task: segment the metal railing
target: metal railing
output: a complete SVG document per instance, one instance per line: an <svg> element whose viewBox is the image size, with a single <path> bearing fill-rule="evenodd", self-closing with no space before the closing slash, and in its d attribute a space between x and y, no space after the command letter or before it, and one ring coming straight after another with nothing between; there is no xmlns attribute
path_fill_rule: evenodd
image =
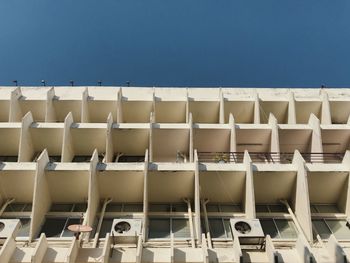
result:
<svg viewBox="0 0 350 263"><path fill-rule="evenodd" d="M242 163L244 156L244 152L198 152L198 158L199 162L220 163ZM249 152L250 157L253 163L280 163L285 164L292 163L293 159L294 153L288 153L266 152ZM344 153L301 153L302 157L304 158L307 163L341 163L344 157Z"/></svg>

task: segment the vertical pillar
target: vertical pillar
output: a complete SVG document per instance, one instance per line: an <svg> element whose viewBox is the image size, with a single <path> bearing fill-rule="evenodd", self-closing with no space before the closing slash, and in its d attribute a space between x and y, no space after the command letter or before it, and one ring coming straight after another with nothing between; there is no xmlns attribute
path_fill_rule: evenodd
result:
<svg viewBox="0 0 350 263"><path fill-rule="evenodd" d="M321 89L322 108L321 117L321 123L324 124L328 125L332 124L331 117L330 105L329 101L328 94L325 89Z"/></svg>
<svg viewBox="0 0 350 263"><path fill-rule="evenodd" d="M34 147L30 131L30 127L33 122L33 117L31 112L29 112L23 117L22 121L22 125L21 129L19 146L18 157L18 162L28 162L32 161L34 153Z"/></svg>
<svg viewBox="0 0 350 263"><path fill-rule="evenodd" d="M69 112L66 117L64 123L64 132L63 136L62 153L61 162L71 162L74 156L74 153L73 142L70 128L73 123L73 116L71 112Z"/></svg>
<svg viewBox="0 0 350 263"><path fill-rule="evenodd" d="M122 96L123 98L122 92L122 88L120 88L118 94L117 112L117 123L121 123L123 122L123 118L122 103Z"/></svg>
<svg viewBox="0 0 350 263"><path fill-rule="evenodd" d="M56 115L55 109L53 104L53 100L55 96L55 91L53 87L47 91L46 97L45 114L45 122L54 122L57 120Z"/></svg>
<svg viewBox="0 0 350 263"><path fill-rule="evenodd" d="M31 218L29 236L30 241L34 239L39 231L42 224L45 219L45 214L49 211L51 204L51 199L49 187L45 173L45 169L49 161L47 150L45 149L41 154L38 159L36 163L35 181L34 186L33 202Z"/></svg>
<svg viewBox="0 0 350 263"><path fill-rule="evenodd" d="M189 113L189 122L190 136L189 141L190 139L189 144L189 159L192 164L194 158L193 156L194 154L193 143L193 126L192 113Z"/></svg>
<svg viewBox="0 0 350 263"><path fill-rule="evenodd" d="M99 185L97 175L98 153L96 148L93 153L92 157L90 161L89 176L89 180L88 201L88 206L86 220L86 224L90 226L93 224L96 216L97 210L99 206L100 200L99 189Z"/></svg>
<svg viewBox="0 0 350 263"><path fill-rule="evenodd" d="M76 240L75 237L74 237L71 242L70 246L67 253L67 258L66 263L75 263L76 260L78 255L79 249L79 240Z"/></svg>
<svg viewBox="0 0 350 263"><path fill-rule="evenodd" d="M230 152L237 152L237 143L236 134L235 121L233 116L232 113L230 113L229 118L229 125L231 130L230 137Z"/></svg>
<svg viewBox="0 0 350 263"><path fill-rule="evenodd" d="M189 99L188 92L188 88L186 88L186 123L190 122L189 121L189 115L190 111L189 106Z"/></svg>
<svg viewBox="0 0 350 263"><path fill-rule="evenodd" d="M18 87L12 91L10 97L10 101L9 118L9 122L20 122L22 118L23 115L22 112L19 102L20 97L22 96L21 89Z"/></svg>
<svg viewBox="0 0 350 263"><path fill-rule="evenodd" d="M279 154L280 152L279 133L278 124L277 125L277 120L273 114L271 113L270 112L268 123L270 125L271 129L271 140L270 151Z"/></svg>
<svg viewBox="0 0 350 263"><path fill-rule="evenodd" d="M148 239L146 231L148 228L148 203L149 199L148 190L148 171L149 167L148 156L148 150L147 148L145 153L144 170L144 180L143 199L143 221L142 236L142 240L146 241L147 237Z"/></svg>
<svg viewBox="0 0 350 263"><path fill-rule="evenodd" d="M149 143L149 162L153 162L153 114L151 111L150 118L150 126Z"/></svg>
<svg viewBox="0 0 350 263"><path fill-rule="evenodd" d="M85 88L85 89L82 93L81 111L81 122L84 123L88 123L90 120L89 112L88 101L89 99L88 88Z"/></svg>
<svg viewBox="0 0 350 263"><path fill-rule="evenodd" d="M114 156L113 135L112 137L113 120L113 116L111 112L108 116L107 121L106 140L106 149L105 162L113 162Z"/></svg>
<svg viewBox="0 0 350 263"><path fill-rule="evenodd" d="M199 165L198 159L197 150L194 150L194 154L195 172L195 195L194 193L195 201L195 221L196 237L199 243L201 243L201 231L200 212L200 192Z"/></svg>
<svg viewBox="0 0 350 263"><path fill-rule="evenodd" d="M321 133L320 122L318 118L312 113L311 112L308 124L312 129L311 149L311 153L317 153L321 154L323 153L322 138ZM315 157L311 155L311 160L312 162L315 158L317 159L317 157ZM323 158L323 156L321 156L319 158L321 157L321 161Z"/></svg>
<svg viewBox="0 0 350 263"><path fill-rule="evenodd" d="M246 218L249 219L253 219L256 217L255 206L254 184L253 181L253 170L252 161L247 150L245 150L244 155L243 162L245 166L246 170L246 174L245 195L245 199L244 201Z"/></svg>
<svg viewBox="0 0 350 263"><path fill-rule="evenodd" d="M225 119L224 104L224 98L223 93L221 88L220 87L220 92L219 94L220 98L220 102L219 117L219 122L220 124L224 124L225 123Z"/></svg>
<svg viewBox="0 0 350 263"><path fill-rule="evenodd" d="M256 91L255 95L254 112L254 124L260 124L260 102L259 95Z"/></svg>
<svg viewBox="0 0 350 263"><path fill-rule="evenodd" d="M44 258L45 255L48 247L48 243L46 237L44 233L43 232L40 236L39 240L36 245L32 256L31 257L31 262L34 263L39 263L43 262Z"/></svg>
<svg viewBox="0 0 350 263"><path fill-rule="evenodd" d="M308 241L312 241L313 236L312 235L312 230L311 215L310 206L309 193L307 177L307 172L305 166L305 161L297 149L294 153L294 155L292 163L296 166L297 170L296 188L295 201L295 215L302 229L305 236Z"/></svg>
<svg viewBox="0 0 350 263"><path fill-rule="evenodd" d="M296 124L296 114L295 101L294 92L290 91L289 94L288 112L288 124Z"/></svg>

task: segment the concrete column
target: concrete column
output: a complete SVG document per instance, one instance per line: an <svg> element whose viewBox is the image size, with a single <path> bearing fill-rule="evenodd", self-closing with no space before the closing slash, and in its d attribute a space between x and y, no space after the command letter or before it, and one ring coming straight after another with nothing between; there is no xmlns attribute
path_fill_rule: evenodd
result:
<svg viewBox="0 0 350 263"><path fill-rule="evenodd" d="M346 186L347 188L341 193L340 202L339 202L341 207L344 208L345 213L349 219L350 217L350 177L349 174L346 182ZM342 163L348 170L350 173L350 150L347 150L344 156Z"/></svg>
<svg viewBox="0 0 350 263"><path fill-rule="evenodd" d="M306 238L309 242L313 240L312 230L311 215L310 206L309 193L307 177L307 173L304 160L298 150L295 150L293 159L292 163L296 166L297 172L296 190L295 199L295 215L301 227Z"/></svg>
<svg viewBox="0 0 350 263"><path fill-rule="evenodd" d="M93 225L99 205L100 201L99 186L97 174L98 154L97 150L95 149L93 153L92 157L90 161L89 175L89 179L88 200L88 206L87 211L86 220L85 224L91 226Z"/></svg>
<svg viewBox="0 0 350 263"><path fill-rule="evenodd" d="M343 263L348 262L348 260L345 253L343 249L334 236L335 235L331 235L329 239L328 238L328 243L326 244L326 248L330 257L331 257L332 262L339 263Z"/></svg>
<svg viewBox="0 0 350 263"><path fill-rule="evenodd" d="M71 242L70 246L68 250L66 263L75 263L78 255L80 246L79 245L79 240L76 240L75 237L74 237Z"/></svg>
<svg viewBox="0 0 350 263"><path fill-rule="evenodd" d="M296 248L297 256L298 254L300 261L298 262L316 262L314 259L311 248L309 244L305 239L304 236L299 234L297 240L296 245L295 243ZM309 261L312 257L313 261Z"/></svg>
<svg viewBox="0 0 350 263"><path fill-rule="evenodd" d="M279 154L280 152L279 133L279 128L277 123L277 119L275 117L272 113L270 113L268 123L270 125L271 129L271 140L270 151Z"/></svg>
<svg viewBox="0 0 350 263"><path fill-rule="evenodd" d="M63 138L62 151L61 162L71 162L74 156L74 150L72 138L71 133L71 126L73 123L73 116L71 112L69 112L66 117L64 123L64 131Z"/></svg>
<svg viewBox="0 0 350 263"><path fill-rule="evenodd" d="M42 224L44 222L46 213L49 211L51 204L51 198L50 191L45 173L45 169L49 161L47 150L45 149L41 154L38 159L36 163L35 181L34 186L33 203L31 217L29 236L30 241L34 239L39 231Z"/></svg>
<svg viewBox="0 0 350 263"><path fill-rule="evenodd" d="M19 146L18 157L18 162L31 162L33 158L34 154L34 148L32 139L30 131L30 127L33 122L33 117L31 112L29 112L23 117L22 121L22 125L21 129Z"/></svg>
<svg viewBox="0 0 350 263"><path fill-rule="evenodd" d="M122 92L122 88L120 88L118 94L117 112L117 123L121 123L123 122L123 118L122 103L122 96L123 98Z"/></svg>
<svg viewBox="0 0 350 263"><path fill-rule="evenodd" d="M193 133L193 124L192 115L193 114L189 113L189 122L190 136L189 141L190 139L189 144L189 159L192 164L193 160L194 150L193 147L194 149L193 136L194 136Z"/></svg>
<svg viewBox="0 0 350 263"><path fill-rule="evenodd" d="M156 111L156 100L155 91L155 87L153 87L152 102L152 110L155 124L157 122Z"/></svg>
<svg viewBox="0 0 350 263"><path fill-rule="evenodd" d="M311 153L323 153L322 138L321 133L320 122L318 118L313 114L310 114L310 116L308 124L312 129L311 149ZM323 157L321 155L320 157L316 157L317 160L318 159L322 161ZM312 162L315 158L315 157L311 156L311 157Z"/></svg>
<svg viewBox="0 0 350 263"><path fill-rule="evenodd" d="M233 116L232 113L230 113L229 118L229 125L231 130L230 137L230 152L236 152L237 150L237 143L236 134L235 121ZM230 157L231 159L231 156Z"/></svg>
<svg viewBox="0 0 350 263"><path fill-rule="evenodd" d="M45 122L55 122L57 119L55 109L53 104L53 100L55 96L55 91L53 87L47 91L46 97L45 114Z"/></svg>
<svg viewBox="0 0 350 263"><path fill-rule="evenodd" d="M260 124L260 102L259 95L256 91L255 95L254 112L254 124Z"/></svg>
<svg viewBox="0 0 350 263"><path fill-rule="evenodd" d="M4 244L1 248L0 253L0 262L3 263L9 263L14 252L15 252L16 248L16 242L13 236L11 236L7 238Z"/></svg>
<svg viewBox="0 0 350 263"><path fill-rule="evenodd" d="M290 91L289 94L288 112L288 124L296 124L296 110L295 103L294 92L292 91Z"/></svg>
<svg viewBox="0 0 350 263"><path fill-rule="evenodd" d="M44 233L43 232L40 236L39 240L36 245L32 256L31 257L31 262L34 263L42 263L45 255L48 248L48 243L46 237Z"/></svg>
<svg viewBox="0 0 350 263"><path fill-rule="evenodd" d="M150 122L150 126L149 143L149 162L153 162L153 115L151 111Z"/></svg>
<svg viewBox="0 0 350 263"><path fill-rule="evenodd" d="M225 119L224 104L224 98L223 93L221 87L220 90L220 94L219 92L220 99L220 103L219 118L219 122L220 124L224 124L225 123Z"/></svg>
<svg viewBox="0 0 350 263"><path fill-rule="evenodd" d="M190 112L189 107L189 99L188 92L188 88L186 88L186 123L190 122L189 121L189 116Z"/></svg>
<svg viewBox="0 0 350 263"><path fill-rule="evenodd" d="M325 89L321 89L322 108L321 119L321 123L324 124L328 125L332 124L331 117L330 103L329 102L328 94Z"/></svg>
<svg viewBox="0 0 350 263"><path fill-rule="evenodd" d="M195 172L195 193L194 198L195 196L195 220L196 238L197 238L199 243L201 243L201 235L202 237L201 230L200 211L200 188L199 169L199 164L198 159L197 150L194 150L194 154Z"/></svg>
<svg viewBox="0 0 350 263"><path fill-rule="evenodd" d="M253 168L251 159L247 150L244 153L244 155L243 162L246 168L246 176L245 193L245 197L244 201L246 218L251 219L252 219L256 218L255 205L254 182L253 184Z"/></svg>
<svg viewBox="0 0 350 263"><path fill-rule="evenodd" d="M102 256L102 263L108 263L109 261L111 249L111 238L109 232L106 236L103 249Z"/></svg>
<svg viewBox="0 0 350 263"><path fill-rule="evenodd" d="M9 122L20 122L23 116L19 100L22 95L21 90L18 86L17 88L12 91L10 97L10 101L9 118Z"/></svg>
<svg viewBox="0 0 350 263"><path fill-rule="evenodd" d="M88 92L88 88L86 88L82 93L81 110L81 121L82 123L86 123L90 122L89 109L88 104L89 96Z"/></svg>
<svg viewBox="0 0 350 263"><path fill-rule="evenodd" d="M149 167L148 156L148 150L147 148L145 153L144 170L144 179L143 198L143 221L142 236L142 240L145 241L148 239L146 231L148 228L148 211L149 203L148 205L149 200L148 189L148 171Z"/></svg>
<svg viewBox="0 0 350 263"><path fill-rule="evenodd" d="M108 116L107 121L106 140L106 148L105 161L108 162L113 162L114 154L114 149L112 132L113 120L113 116L111 112Z"/></svg>
<svg viewBox="0 0 350 263"><path fill-rule="evenodd" d="M271 238L270 235L267 235L266 237L265 244L265 248L268 259L270 263L278 263L278 255L274 246Z"/></svg>

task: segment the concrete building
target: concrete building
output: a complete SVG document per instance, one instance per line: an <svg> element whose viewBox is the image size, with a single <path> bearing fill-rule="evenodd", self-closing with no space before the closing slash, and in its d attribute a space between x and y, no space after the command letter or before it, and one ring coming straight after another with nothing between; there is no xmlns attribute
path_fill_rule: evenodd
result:
<svg viewBox="0 0 350 263"><path fill-rule="evenodd" d="M350 232L348 220L350 213L350 153L349 149L350 129L350 89L307 89L171 88L67 87L0 87L0 263L59 262L177 263L300 262L347 262L350 257ZM83 225L76 235L66 228L72 225Z"/></svg>

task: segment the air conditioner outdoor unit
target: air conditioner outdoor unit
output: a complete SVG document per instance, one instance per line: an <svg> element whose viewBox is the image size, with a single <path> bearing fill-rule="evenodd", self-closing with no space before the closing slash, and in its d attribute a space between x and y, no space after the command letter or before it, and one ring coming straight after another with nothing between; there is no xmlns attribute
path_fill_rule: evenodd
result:
<svg viewBox="0 0 350 263"><path fill-rule="evenodd" d="M18 219L0 219L0 239L5 239L11 236L11 235L15 236L20 226L20 220Z"/></svg>
<svg viewBox="0 0 350 263"><path fill-rule="evenodd" d="M111 231L111 235L114 239L116 243L137 243L138 236L141 234L142 223L141 219L114 219L113 222Z"/></svg>
<svg viewBox="0 0 350 263"><path fill-rule="evenodd" d="M241 244L259 244L263 242L264 238L264 233L261 226L259 219L243 219L233 218L235 219L230 219L230 223L232 232L234 238L238 237Z"/></svg>

